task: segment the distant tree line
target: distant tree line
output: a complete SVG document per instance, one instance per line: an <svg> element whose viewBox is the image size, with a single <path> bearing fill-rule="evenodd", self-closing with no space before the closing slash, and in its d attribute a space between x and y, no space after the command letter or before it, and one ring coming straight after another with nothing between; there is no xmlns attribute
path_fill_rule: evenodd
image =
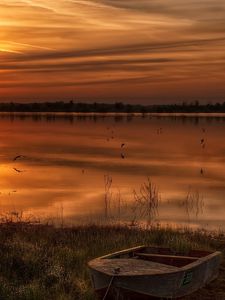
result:
<svg viewBox="0 0 225 300"><path fill-rule="evenodd" d="M120 113L225 113L225 102L221 103L210 104L201 104L197 101L191 103L173 104L146 105L136 104L125 104L121 102L117 102L112 104L106 103L86 103L69 101L69 102L58 101L56 102L45 102L23 103L0 103L0 111L3 112L78 112L83 113L87 112L100 113L107 113L111 112Z"/></svg>

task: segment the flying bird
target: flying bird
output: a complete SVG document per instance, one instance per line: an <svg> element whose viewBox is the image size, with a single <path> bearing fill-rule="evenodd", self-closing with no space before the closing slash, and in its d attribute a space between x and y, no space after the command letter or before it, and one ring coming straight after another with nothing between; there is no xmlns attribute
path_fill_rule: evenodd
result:
<svg viewBox="0 0 225 300"><path fill-rule="evenodd" d="M24 170L20 170L16 168L12 168L17 172L19 173L26 172Z"/></svg>
<svg viewBox="0 0 225 300"><path fill-rule="evenodd" d="M121 158L124 159L125 159L125 156L122 152L121 154Z"/></svg>
<svg viewBox="0 0 225 300"><path fill-rule="evenodd" d="M13 161L17 161L16 160L21 158L25 158L25 156L21 155L16 155L18 156L14 157Z"/></svg>

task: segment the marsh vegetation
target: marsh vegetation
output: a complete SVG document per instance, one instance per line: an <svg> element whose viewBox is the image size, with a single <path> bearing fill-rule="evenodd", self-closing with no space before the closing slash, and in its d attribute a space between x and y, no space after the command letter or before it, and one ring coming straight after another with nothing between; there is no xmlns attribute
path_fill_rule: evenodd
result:
<svg viewBox="0 0 225 300"><path fill-rule="evenodd" d="M152 245L168 246L175 250L187 251L191 249L221 250L224 251L225 241L225 237L222 233L211 234L207 232L186 230L175 231L170 228L165 228L152 226L144 230L140 228L124 226L102 226L92 225L68 228L57 228L53 226L37 224L33 225L26 222L8 222L0 225L0 253L1 257L0 272L0 299L40 300L45 299L60 300L65 299L90 300L94 300L95 296L92 289L87 267L87 263L90 259L118 250L143 244ZM225 262L223 261L220 272L219 278L211 284L185 300L207 300L216 299L220 300L225 298L224 286L225 282Z"/></svg>

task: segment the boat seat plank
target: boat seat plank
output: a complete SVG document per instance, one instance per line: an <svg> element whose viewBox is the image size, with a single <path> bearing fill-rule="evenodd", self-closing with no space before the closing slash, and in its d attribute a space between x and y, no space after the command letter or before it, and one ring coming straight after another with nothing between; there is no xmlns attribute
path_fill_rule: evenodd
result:
<svg viewBox="0 0 225 300"><path fill-rule="evenodd" d="M145 261L151 261L178 267L182 267L191 263L195 262L200 259L198 258L186 256L165 255L155 254L137 253L136 254L135 252L136 255L139 259L143 259Z"/></svg>
<svg viewBox="0 0 225 300"><path fill-rule="evenodd" d="M125 276L141 275L145 275L158 274L169 273L177 271L180 271L180 268L174 266L163 264L156 262L142 260L140 259L131 258L129 259L103 259L95 260L91 263L95 265L91 265L89 266L94 267L97 271L103 272L108 275L112 276L115 275L115 269L119 269L119 271L116 275L118 276L127 275Z"/></svg>

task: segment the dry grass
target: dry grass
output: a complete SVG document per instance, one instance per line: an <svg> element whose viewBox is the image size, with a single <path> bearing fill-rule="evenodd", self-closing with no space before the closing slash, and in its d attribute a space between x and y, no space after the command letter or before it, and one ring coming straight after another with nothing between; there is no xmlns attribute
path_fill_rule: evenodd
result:
<svg viewBox="0 0 225 300"><path fill-rule="evenodd" d="M191 248L211 249L215 249L224 251L225 242L225 238L223 234L212 235L205 232L194 232L187 230L179 231L175 231L169 228L153 227L146 230L134 228L115 226L97 226L93 225L81 227L67 228L56 228L52 226L44 225L33 225L19 222L15 223L0 224L0 255L1 259L0 268L0 299L30 299L34 300L45 299L57 299L61 300L66 299L80 299L84 300L95 299L90 282L87 267L87 262L93 258L116 250L138 245L145 244L169 246L177 250L187 251ZM185 299L191 300L210 299L221 300L225 299L225 262L223 261L220 274L219 279L195 294Z"/></svg>

